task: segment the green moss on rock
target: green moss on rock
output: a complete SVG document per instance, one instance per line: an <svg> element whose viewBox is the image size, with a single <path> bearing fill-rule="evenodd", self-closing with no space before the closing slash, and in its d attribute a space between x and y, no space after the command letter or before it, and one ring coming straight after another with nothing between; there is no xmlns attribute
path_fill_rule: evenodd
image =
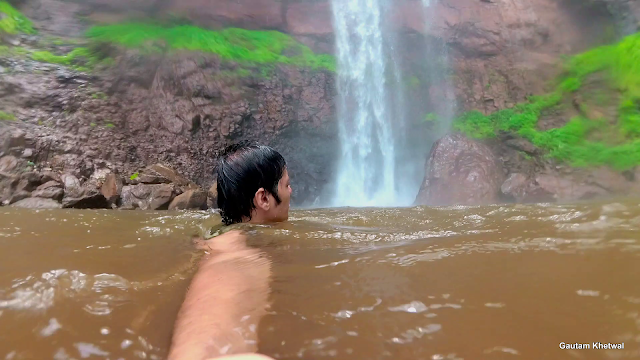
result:
<svg viewBox="0 0 640 360"><path fill-rule="evenodd" d="M572 57L567 61L564 73L559 79L557 88L553 93L531 97L527 102L519 104L512 108L485 115L478 111L467 112L454 121L454 129L472 138L481 139L494 138L500 130L514 132L527 139L540 148L546 151L547 156L577 167L584 167L606 165L618 170L627 170L640 164L640 33L628 36L616 44L599 47ZM620 99L617 108L617 119L591 118L583 114L571 118L564 126L544 131L538 129L537 125L543 110L551 108L572 97L576 93L581 91L589 77L597 74L606 80L606 91L618 94ZM580 104L580 110L588 109L591 104Z"/></svg>
<svg viewBox="0 0 640 360"><path fill-rule="evenodd" d="M10 34L15 34L20 32L28 34L34 34L36 33L30 20L6 1L0 1L0 31Z"/></svg>
<svg viewBox="0 0 640 360"><path fill-rule="evenodd" d="M335 71L335 60L332 56L324 54L316 54L308 47L298 42L290 36L277 31L263 31L229 28L218 31L208 30L190 25L182 25L170 27L164 27L159 25L139 23L126 23L92 27L87 33L88 38L94 41L115 43L132 48L141 48L151 51L158 50L186 50L208 52L217 54L223 59L244 63L255 64L272 64L279 63L288 64L316 69L322 68Z"/></svg>

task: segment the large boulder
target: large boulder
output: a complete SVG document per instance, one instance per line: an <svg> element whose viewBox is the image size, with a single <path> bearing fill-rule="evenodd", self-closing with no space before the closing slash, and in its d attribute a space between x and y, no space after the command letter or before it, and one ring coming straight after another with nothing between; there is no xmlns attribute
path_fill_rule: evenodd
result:
<svg viewBox="0 0 640 360"><path fill-rule="evenodd" d="M433 145L426 166L426 174L418 195L415 201L417 205L475 205L495 203L500 201L500 186L503 181L503 172L499 163L490 149L485 145L477 141L469 139L459 134L452 134L442 138Z"/></svg>
<svg viewBox="0 0 640 360"><path fill-rule="evenodd" d="M122 190L121 209L128 209L155 210L167 209L169 204L174 196L174 187L170 184L138 184L136 185L124 186Z"/></svg>
<svg viewBox="0 0 640 360"><path fill-rule="evenodd" d="M201 189L191 189L186 191L182 194L177 196L170 204L168 210L177 210L200 209L205 209L207 205L207 192Z"/></svg>
<svg viewBox="0 0 640 360"><path fill-rule="evenodd" d="M55 181L50 181L46 183L39 186L31 195L33 197L52 199L57 201L61 201L64 195L64 191L61 186L61 184Z"/></svg>
<svg viewBox="0 0 640 360"><path fill-rule="evenodd" d="M91 209L104 208L108 207L107 201L103 195L92 184L88 183L83 186L80 180L73 175L69 174L62 174L61 179L64 185L64 197L62 200L63 208L70 208Z"/></svg>
<svg viewBox="0 0 640 360"><path fill-rule="evenodd" d="M155 184L172 183L178 186L187 186L191 184L191 182L169 166L158 163L145 167L134 181L139 183L150 184Z"/></svg>
<svg viewBox="0 0 640 360"><path fill-rule="evenodd" d="M104 182L101 188L101 192L110 206L115 206L120 198L122 190L122 180L117 174L113 173L109 173L106 177Z"/></svg>
<svg viewBox="0 0 640 360"><path fill-rule="evenodd" d="M13 207L25 208L34 209L58 209L62 207L60 203L56 201L51 199L39 198L26 198L18 201L11 205Z"/></svg>
<svg viewBox="0 0 640 360"><path fill-rule="evenodd" d="M18 167L19 161L16 157L9 155L1 158L0 159L0 172L11 172L15 170Z"/></svg>
<svg viewBox="0 0 640 360"><path fill-rule="evenodd" d="M605 167L581 170L571 168L572 172L563 174L557 171L547 170L528 176L521 173L512 173L501 186L501 190L504 195L511 198L517 202L549 202L554 201L567 202L587 200L612 196L637 195L637 185L618 172Z"/></svg>

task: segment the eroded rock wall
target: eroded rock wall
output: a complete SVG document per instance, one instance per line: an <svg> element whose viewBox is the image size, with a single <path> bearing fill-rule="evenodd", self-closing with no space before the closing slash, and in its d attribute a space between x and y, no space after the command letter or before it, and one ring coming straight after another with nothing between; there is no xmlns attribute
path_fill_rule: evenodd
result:
<svg viewBox="0 0 640 360"><path fill-rule="evenodd" d="M297 204L312 202L329 179L332 160L336 157L336 127L333 104L334 92L333 75L329 72L313 71L287 66L279 66L269 75L237 73L236 69L223 66L215 55L184 53L165 56L123 55L116 66L105 74L88 76L44 66L36 74L25 71L2 77L2 87L9 90L0 101L22 121L6 127L21 127L28 134L33 152L30 159L38 163L47 163L81 177L89 177L93 171L107 163L127 176L145 165L160 162L169 164L204 188L208 188L213 180L216 153L227 145L240 140L252 140L276 147L286 157L296 189L294 200Z"/></svg>

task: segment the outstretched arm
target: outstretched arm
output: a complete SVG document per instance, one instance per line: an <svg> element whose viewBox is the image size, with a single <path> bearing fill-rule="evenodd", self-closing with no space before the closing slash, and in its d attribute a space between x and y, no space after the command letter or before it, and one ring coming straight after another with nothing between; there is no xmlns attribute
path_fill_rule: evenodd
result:
<svg viewBox="0 0 640 360"><path fill-rule="evenodd" d="M259 250L250 248L246 245L244 234L234 231L200 243L209 252L201 261L198 271L193 279L177 318L175 325L171 348L168 360L201 360L235 355L228 359L246 360L253 359L269 359L260 355L246 355L257 350L257 328L260 318L265 314L269 291L270 263Z"/></svg>

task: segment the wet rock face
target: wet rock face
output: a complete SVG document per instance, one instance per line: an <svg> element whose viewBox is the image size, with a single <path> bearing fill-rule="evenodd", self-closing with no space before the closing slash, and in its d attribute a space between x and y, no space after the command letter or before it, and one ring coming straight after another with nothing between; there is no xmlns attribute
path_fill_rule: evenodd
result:
<svg viewBox="0 0 640 360"><path fill-rule="evenodd" d="M503 181L503 173L499 163L488 146L458 134L444 136L433 145L426 167L426 174L419 193L416 199L416 205L475 205L488 204L500 202L499 188Z"/></svg>
<svg viewBox="0 0 640 360"><path fill-rule="evenodd" d="M0 146L20 158L26 147L32 149L31 160L36 163L44 163L60 172L72 175L79 179L88 178L107 163L125 179L136 172L140 172L138 182L171 183L184 187L186 179L206 189L213 183L216 155L224 147L241 140L251 140L274 147L285 157L291 178L296 187L292 200L295 205L313 202L329 180L333 162L337 155L337 128L334 105L335 92L333 73L280 66L268 78L260 74L229 76L236 65L222 65L214 54L186 53L167 56L142 56L128 52L112 70L89 81L93 89L86 91L80 87L88 85L58 80L53 73L37 76L27 73L19 73L8 76L1 81L18 84L29 83L13 95L0 99L25 114L21 123L11 126L24 128L30 135L25 138L25 131L0 131ZM160 169L144 169L148 164L167 163L185 179L179 181ZM46 128L37 123L38 116L46 120ZM11 166L11 161L5 160L1 167ZM101 97L91 96L97 92L104 93Z"/></svg>

